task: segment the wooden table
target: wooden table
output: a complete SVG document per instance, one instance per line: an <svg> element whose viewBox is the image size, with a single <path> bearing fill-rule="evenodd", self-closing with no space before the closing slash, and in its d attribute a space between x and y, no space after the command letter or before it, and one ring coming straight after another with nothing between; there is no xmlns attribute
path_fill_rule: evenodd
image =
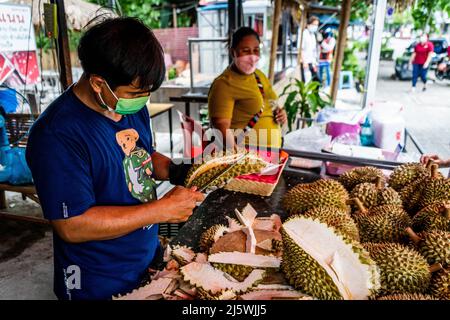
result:
<svg viewBox="0 0 450 320"><path fill-rule="evenodd" d="M170 152L172 156L173 153L173 140L172 135L173 131L172 114L172 109L173 109L175 105L174 104L166 103L150 103L150 106L147 107L149 111L150 117L152 119L168 111L169 123L170 147Z"/></svg>
<svg viewBox="0 0 450 320"><path fill-rule="evenodd" d="M190 116L190 104L193 103L207 103L208 101L208 95L203 93L197 93L189 92L180 96L172 97L170 97L170 101L175 102L184 102L185 104L185 112L187 116Z"/></svg>

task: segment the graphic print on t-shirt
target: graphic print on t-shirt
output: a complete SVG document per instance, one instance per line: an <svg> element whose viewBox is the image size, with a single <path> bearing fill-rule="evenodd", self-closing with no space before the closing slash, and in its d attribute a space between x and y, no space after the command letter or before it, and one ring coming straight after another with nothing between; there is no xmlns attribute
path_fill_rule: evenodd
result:
<svg viewBox="0 0 450 320"><path fill-rule="evenodd" d="M126 129L116 133L116 138L117 142L125 154L123 162L124 170L128 189L133 197L144 203L149 202L156 199L155 188L156 184L151 175L153 171L152 163L150 154L145 149L138 147L136 143L139 139L139 135L137 131L133 129Z"/></svg>

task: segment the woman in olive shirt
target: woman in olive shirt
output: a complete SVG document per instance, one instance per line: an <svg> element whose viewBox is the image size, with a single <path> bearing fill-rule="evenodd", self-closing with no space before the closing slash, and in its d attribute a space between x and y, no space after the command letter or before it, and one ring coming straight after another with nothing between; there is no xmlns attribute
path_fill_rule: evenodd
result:
<svg viewBox="0 0 450 320"><path fill-rule="evenodd" d="M231 65L219 76L215 79L211 87L208 98L209 114L212 126L220 131L228 146L234 146L235 138L231 129L244 129L255 115L259 115L258 119L253 127L248 133L245 142L247 144L271 148L281 148L281 130L280 126L287 121L286 111L278 107L272 111L272 105L278 98L266 76L256 67L260 54L260 40L258 35L252 28L242 27L233 34L230 46L230 52L233 58Z"/></svg>

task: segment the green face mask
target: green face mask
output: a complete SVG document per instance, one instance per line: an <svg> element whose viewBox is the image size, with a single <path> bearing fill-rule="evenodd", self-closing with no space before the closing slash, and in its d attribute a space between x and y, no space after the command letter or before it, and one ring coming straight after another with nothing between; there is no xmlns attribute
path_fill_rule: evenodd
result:
<svg viewBox="0 0 450 320"><path fill-rule="evenodd" d="M116 99L117 101L115 109L110 108L104 101L99 92L99 97L101 101L104 108L117 113L123 115L133 114L138 112L145 107L151 96L146 96L134 98L118 98L111 89L105 80L105 83L110 91Z"/></svg>

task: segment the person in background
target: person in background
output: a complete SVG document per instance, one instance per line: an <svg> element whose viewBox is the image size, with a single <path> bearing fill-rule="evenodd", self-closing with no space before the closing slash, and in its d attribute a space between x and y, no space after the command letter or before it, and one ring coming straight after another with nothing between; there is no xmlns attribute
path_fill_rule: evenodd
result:
<svg viewBox="0 0 450 320"><path fill-rule="evenodd" d="M318 32L319 20L317 16L311 16L308 20L307 26L303 32L302 48L302 53L303 75L306 69L311 73L311 79L314 81L319 81L318 70L318 45L316 35L317 30ZM303 80L307 81L306 77L304 75Z"/></svg>
<svg viewBox="0 0 450 320"><path fill-rule="evenodd" d="M278 97L266 76L256 66L260 56L260 39L258 33L249 27L240 27L232 36L230 47L230 53L234 61L216 78L211 86L208 96L208 108L210 120L212 127L220 131L224 139L223 143L231 148L235 146L234 134L230 129L245 129L252 123L252 128L258 136L257 147L280 148L282 143L280 126L287 122L286 111L277 105L272 110L272 103L276 102ZM248 144L248 137L245 137L245 144Z"/></svg>
<svg viewBox="0 0 450 320"><path fill-rule="evenodd" d="M330 72L333 53L336 43L336 41L331 30L332 29L327 28L324 33L322 42L320 44L319 67L319 78L322 85L323 83L323 74L325 71L326 77L326 84L327 88L331 82L330 76L331 78Z"/></svg>
<svg viewBox="0 0 450 320"><path fill-rule="evenodd" d="M413 94L416 90L417 81L419 77L422 79L423 85L422 91L426 91L427 74L428 68L431 61L434 50L433 43L428 40L428 34L424 34L419 38L419 43L415 45L414 51L411 57L410 62L413 68L412 75L412 90Z"/></svg>

